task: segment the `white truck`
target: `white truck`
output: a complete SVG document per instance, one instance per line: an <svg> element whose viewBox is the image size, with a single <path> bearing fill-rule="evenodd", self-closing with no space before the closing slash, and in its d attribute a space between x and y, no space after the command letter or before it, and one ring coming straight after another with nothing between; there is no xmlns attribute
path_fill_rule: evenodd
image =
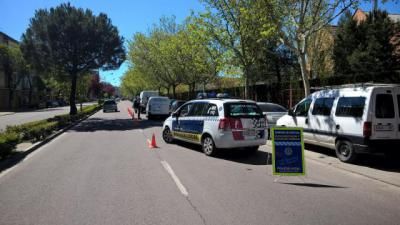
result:
<svg viewBox="0 0 400 225"><path fill-rule="evenodd" d="M147 104L149 98L155 96L159 96L159 92L158 91L154 91L148 90L147 91L143 91L141 92L139 98L140 96L140 106L143 112L145 112Z"/></svg>

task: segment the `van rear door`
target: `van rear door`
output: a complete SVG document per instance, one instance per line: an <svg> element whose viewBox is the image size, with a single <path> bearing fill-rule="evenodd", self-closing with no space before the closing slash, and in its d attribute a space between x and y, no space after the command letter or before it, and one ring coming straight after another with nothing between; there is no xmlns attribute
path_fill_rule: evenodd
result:
<svg viewBox="0 0 400 225"><path fill-rule="evenodd" d="M396 100L395 103L397 104L397 108L394 109L397 109L397 115L396 119L397 125L396 124L397 135L397 139L400 139L400 87L395 87L394 90Z"/></svg>
<svg viewBox="0 0 400 225"><path fill-rule="evenodd" d="M375 89L372 96L374 99L374 113L372 123L372 132L371 139L398 139L398 129L399 120L397 110L398 112L397 101L397 96L394 88L390 87L380 87Z"/></svg>

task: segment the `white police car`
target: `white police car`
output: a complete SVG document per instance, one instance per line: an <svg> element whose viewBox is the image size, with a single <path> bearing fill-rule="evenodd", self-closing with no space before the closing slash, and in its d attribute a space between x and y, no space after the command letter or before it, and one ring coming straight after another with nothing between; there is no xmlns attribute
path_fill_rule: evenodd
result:
<svg viewBox="0 0 400 225"><path fill-rule="evenodd" d="M165 121L163 125L163 138L165 142L171 143L176 139L197 144L201 144L203 150L206 155L214 155L218 149L237 148L244 148L250 151L257 151L260 145L265 145L267 136L266 132L266 120L260 108L254 101L231 99L201 99L190 101L184 104L169 117Z"/></svg>

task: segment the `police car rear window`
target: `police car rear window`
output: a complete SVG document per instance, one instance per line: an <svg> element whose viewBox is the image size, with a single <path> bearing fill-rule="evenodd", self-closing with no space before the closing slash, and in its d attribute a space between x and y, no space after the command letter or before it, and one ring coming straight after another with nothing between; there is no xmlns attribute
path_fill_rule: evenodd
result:
<svg viewBox="0 0 400 225"><path fill-rule="evenodd" d="M224 116L231 117L262 117L263 115L261 109L256 104L252 103L226 103L225 105L225 109L226 115Z"/></svg>

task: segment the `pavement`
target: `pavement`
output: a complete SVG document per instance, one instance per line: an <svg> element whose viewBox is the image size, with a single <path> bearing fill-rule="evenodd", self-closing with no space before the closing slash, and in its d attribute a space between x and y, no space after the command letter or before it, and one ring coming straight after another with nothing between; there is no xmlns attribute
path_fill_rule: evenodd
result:
<svg viewBox="0 0 400 225"><path fill-rule="evenodd" d="M127 102L121 102L119 113L104 113L100 111L29 155L21 162L5 173L0 174L0 224L178 224L227 224L231 225L258 224L397 224L400 219L398 208L400 201L400 189L396 186L340 168L329 153L314 152L306 154L307 176L301 179L297 177L281 177L277 182L271 171L269 145L264 146L255 154L234 150L223 151L216 157L206 157L198 146L183 143L169 144L164 143L161 138L161 121L132 121L125 109L131 105ZM149 149L146 142L154 132L159 148ZM397 172L391 171L386 176L399 176ZM354 165L362 170L365 165ZM389 172L375 168L379 172Z"/></svg>
<svg viewBox="0 0 400 225"><path fill-rule="evenodd" d="M37 110L17 112L0 112L0 130L4 130L8 126L21 124L35 121L50 118L55 116L69 113L70 107L68 106L63 106L65 107L46 108ZM92 104L96 104L96 102L90 102L88 103L83 103L83 106L92 105ZM80 104L77 104L78 109L79 111Z"/></svg>

